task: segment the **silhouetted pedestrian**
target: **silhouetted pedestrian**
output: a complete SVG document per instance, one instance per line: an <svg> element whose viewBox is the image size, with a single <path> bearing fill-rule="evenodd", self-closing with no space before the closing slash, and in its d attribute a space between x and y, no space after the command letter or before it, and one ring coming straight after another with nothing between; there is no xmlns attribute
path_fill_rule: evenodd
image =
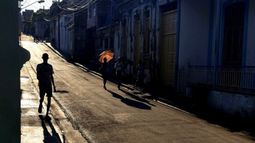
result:
<svg viewBox="0 0 255 143"><path fill-rule="evenodd" d="M39 42L39 38L36 36L34 36L34 42L37 43Z"/></svg>
<svg viewBox="0 0 255 143"><path fill-rule="evenodd" d="M144 81L144 69L140 61L140 65L139 63L137 67L136 79L135 86L137 87L138 86L142 86Z"/></svg>
<svg viewBox="0 0 255 143"><path fill-rule="evenodd" d="M102 65L101 69L103 80L104 89L106 90L106 83L109 77L108 68L109 68L108 65L107 60L105 57L104 60L102 61L104 61Z"/></svg>
<svg viewBox="0 0 255 143"><path fill-rule="evenodd" d="M121 58L118 58L114 66L115 70L115 74L117 79L118 85L118 89L120 89L122 76L123 64L123 62Z"/></svg>
<svg viewBox="0 0 255 143"><path fill-rule="evenodd" d="M52 91L52 84L54 88L54 91L56 91L55 85L54 82L53 74L54 74L52 65L48 64L48 58L49 58L47 53L45 53L42 55L43 63L37 65L36 72L37 70L37 79L39 80L40 100L38 111L40 114L42 111L42 106L43 108L42 102L43 104L45 94L46 94L48 99L47 108L46 117L50 117L48 115L51 103Z"/></svg>

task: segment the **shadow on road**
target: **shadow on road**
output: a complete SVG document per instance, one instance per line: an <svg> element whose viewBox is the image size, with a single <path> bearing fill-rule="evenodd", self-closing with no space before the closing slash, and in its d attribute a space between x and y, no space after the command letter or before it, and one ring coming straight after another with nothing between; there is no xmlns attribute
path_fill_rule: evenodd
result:
<svg viewBox="0 0 255 143"><path fill-rule="evenodd" d="M120 89L120 90L130 97L138 101L146 103L152 106L156 106L153 104L152 104L147 100L138 96L127 91L123 89Z"/></svg>
<svg viewBox="0 0 255 143"><path fill-rule="evenodd" d="M59 93L70 93L68 91L64 90L57 90L54 92Z"/></svg>
<svg viewBox="0 0 255 143"><path fill-rule="evenodd" d="M237 133L241 132L248 136L254 141L255 141L255 126L254 119L249 119L238 117L225 115L225 114L212 110L211 111L210 109L203 112L198 112L194 111L191 113L194 113L197 117L207 121L209 123L219 125L227 129L232 132Z"/></svg>
<svg viewBox="0 0 255 143"><path fill-rule="evenodd" d="M138 101L132 100L128 98L126 98L112 91L108 90L107 91L112 94L112 96L116 98L121 100L121 102L125 103L127 105L141 109L147 110L151 110L151 107L146 104L143 103Z"/></svg>
<svg viewBox="0 0 255 143"><path fill-rule="evenodd" d="M51 119L46 119L41 115L39 115L40 121L41 119L41 124L43 129L44 139L44 143L62 143L59 135L56 131L53 125L50 120ZM50 128L51 132L51 134L49 131L46 125L47 124L48 124ZM65 142L66 141L62 142L65 143Z"/></svg>

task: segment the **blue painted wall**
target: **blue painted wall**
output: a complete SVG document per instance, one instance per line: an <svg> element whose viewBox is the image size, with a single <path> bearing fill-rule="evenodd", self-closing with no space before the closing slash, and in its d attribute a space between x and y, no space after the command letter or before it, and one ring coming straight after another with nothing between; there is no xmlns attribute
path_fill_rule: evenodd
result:
<svg viewBox="0 0 255 143"><path fill-rule="evenodd" d="M246 60L246 66L255 66L255 2L254 0L250 0L249 3L249 8L248 21L247 40L247 46L246 57L247 55Z"/></svg>
<svg viewBox="0 0 255 143"><path fill-rule="evenodd" d="M182 68L187 66L188 65L207 65L207 61L208 57L207 56L209 45L208 46L209 41L210 21L210 0L194 0L190 1L184 0L180 0L181 7L180 12L180 20L179 47L179 68Z"/></svg>

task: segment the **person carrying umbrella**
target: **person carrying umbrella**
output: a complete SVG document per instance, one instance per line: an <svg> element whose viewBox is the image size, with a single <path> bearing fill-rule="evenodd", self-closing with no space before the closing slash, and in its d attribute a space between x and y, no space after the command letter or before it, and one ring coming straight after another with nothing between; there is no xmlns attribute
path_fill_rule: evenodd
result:
<svg viewBox="0 0 255 143"><path fill-rule="evenodd" d="M108 50L104 51L101 53L99 58L99 62L102 63L101 69L103 81L104 88L106 91L106 83L109 77L109 69L108 62L113 59L113 54L114 56L113 52L109 51L111 50Z"/></svg>

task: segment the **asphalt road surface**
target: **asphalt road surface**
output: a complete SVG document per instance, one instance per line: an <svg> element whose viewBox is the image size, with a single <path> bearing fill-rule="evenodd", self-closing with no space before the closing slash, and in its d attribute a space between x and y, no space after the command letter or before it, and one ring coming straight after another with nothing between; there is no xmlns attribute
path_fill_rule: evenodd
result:
<svg viewBox="0 0 255 143"><path fill-rule="evenodd" d="M31 56L29 63L32 67L30 72L35 72L34 70L37 64L42 62L41 56L46 51L49 55L49 63L53 65L54 71L55 82L58 92L54 92L54 98L61 106L75 128L79 129L83 136L89 142L94 143L238 143L255 142L243 133L237 132L231 132L224 128L216 125L211 124L194 116L194 115L184 112L173 107L166 106L152 100L143 98L138 95L134 95L127 89L118 90L116 85L112 83L107 83L107 90L104 90L101 78L90 73L74 65L67 62L42 43L35 43L28 38L23 38L22 46L30 52ZM35 78L33 82L37 82Z"/></svg>

